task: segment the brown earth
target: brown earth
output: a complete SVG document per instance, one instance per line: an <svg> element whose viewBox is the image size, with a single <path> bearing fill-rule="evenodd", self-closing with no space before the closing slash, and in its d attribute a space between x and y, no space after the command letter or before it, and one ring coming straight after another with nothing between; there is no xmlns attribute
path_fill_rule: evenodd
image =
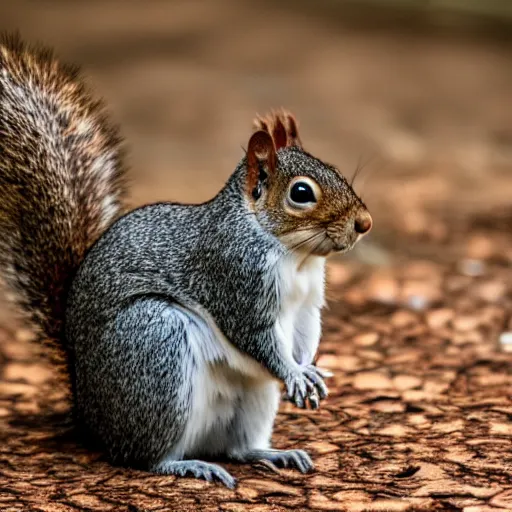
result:
<svg viewBox="0 0 512 512"><path fill-rule="evenodd" d="M512 46L509 41L444 27L417 29L400 23L351 23L341 8L326 11L296 4L224 0L175 2L22 1L0 4L0 28L20 28L26 38L46 41L66 60L81 63L95 88L106 98L129 143L134 177L132 204L165 199L199 202L215 193L235 165L248 138L254 113L283 104L298 114L306 148L351 174L360 162L367 163L355 184L374 216L375 229L352 255L330 262L329 298L318 364L332 369L331 394L319 412L300 411L285 403L281 408L274 435L274 446L310 449L317 472L304 476L292 471L227 465L240 484L235 491L188 479L176 480L110 466L100 454L86 452L69 433L63 390L55 386L50 368L36 355L27 340L31 336L2 309L0 338L0 511L67 511L308 510L464 510L468 512L512 510L512 352L507 352L504 333L512 332L512 122Z"/></svg>

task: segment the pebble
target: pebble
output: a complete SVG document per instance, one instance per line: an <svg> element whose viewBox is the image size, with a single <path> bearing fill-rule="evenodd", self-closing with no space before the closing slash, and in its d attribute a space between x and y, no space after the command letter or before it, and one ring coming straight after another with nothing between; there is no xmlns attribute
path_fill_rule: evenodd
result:
<svg viewBox="0 0 512 512"><path fill-rule="evenodd" d="M356 375L353 382L354 387L361 389L388 389L393 387L392 381L389 377L382 373L376 372L363 372Z"/></svg>
<svg viewBox="0 0 512 512"><path fill-rule="evenodd" d="M317 367L324 367L328 369L340 369L344 371L352 371L358 369L361 365L361 361L358 357L352 356L344 356L328 354L324 354L319 357L317 363Z"/></svg>
<svg viewBox="0 0 512 512"><path fill-rule="evenodd" d="M351 288L346 291L344 295L344 299L350 304L356 306L360 306L366 303L366 299L365 295L362 290L360 286L356 286Z"/></svg>
<svg viewBox="0 0 512 512"><path fill-rule="evenodd" d="M490 433L494 435L508 436L512 436L512 425L508 423L493 423L490 427Z"/></svg>
<svg viewBox="0 0 512 512"><path fill-rule="evenodd" d="M465 276L474 277L482 276L485 272L485 265L483 261L475 259L464 259L459 262L458 267L459 272Z"/></svg>
<svg viewBox="0 0 512 512"><path fill-rule="evenodd" d="M412 295L407 298L406 305L410 307L412 309L417 310L417 311L426 309L429 303L429 302L425 296L416 295Z"/></svg>
<svg viewBox="0 0 512 512"><path fill-rule="evenodd" d="M349 270L347 266L339 264L334 263L329 265L327 273L328 275L328 280L329 285L335 286L339 286L345 284L349 280L351 276L351 272Z"/></svg>
<svg viewBox="0 0 512 512"><path fill-rule="evenodd" d="M317 453L322 455L324 454L336 452L340 450L339 446L334 444L323 441L313 442L308 444L308 447L313 451Z"/></svg>
<svg viewBox="0 0 512 512"><path fill-rule="evenodd" d="M477 328L480 322L480 318L478 316L470 315L461 315L454 318L452 322L454 328L458 331L462 332L466 332L471 331Z"/></svg>
<svg viewBox="0 0 512 512"><path fill-rule="evenodd" d="M409 375L398 375L393 378L393 383L396 388L401 391L406 390L417 388L422 384L422 380L417 377Z"/></svg>
<svg viewBox="0 0 512 512"><path fill-rule="evenodd" d="M391 320L392 325L398 328L405 327L414 323L417 321L416 315L411 312L403 310L399 310L392 315Z"/></svg>
<svg viewBox="0 0 512 512"><path fill-rule="evenodd" d="M379 435L387 436L400 437L407 435L410 431L408 428L400 424L391 424L377 431Z"/></svg>
<svg viewBox="0 0 512 512"><path fill-rule="evenodd" d="M454 316L453 310L446 308L440 308L428 312L426 316L426 320L429 327L433 329L437 329L445 326Z"/></svg>
<svg viewBox="0 0 512 512"><path fill-rule="evenodd" d="M475 288L475 294L480 298L488 302L496 302L502 299L506 292L506 287L503 282L495 281L489 281L481 284Z"/></svg>
<svg viewBox="0 0 512 512"><path fill-rule="evenodd" d="M410 423L417 426L419 425L423 425L428 424L430 423L428 419L422 414L410 414L408 418L409 423Z"/></svg>
<svg viewBox="0 0 512 512"><path fill-rule="evenodd" d="M460 332L454 333L451 339L452 343L457 346L468 344L478 344L482 342L482 334L478 331L467 331L465 332Z"/></svg>
<svg viewBox="0 0 512 512"><path fill-rule="evenodd" d="M397 281L390 276L382 275L375 275L368 280L366 287L366 294L369 299L381 303L388 304L392 304L396 303L399 292L399 287Z"/></svg>
<svg viewBox="0 0 512 512"><path fill-rule="evenodd" d="M354 338L354 343L359 346L371 346L375 344L378 340L379 339L379 335L378 334L373 332L369 332L369 333L360 334Z"/></svg>
<svg viewBox="0 0 512 512"><path fill-rule="evenodd" d="M466 247L466 253L469 258L477 260L482 260L490 258L493 255L495 247L491 239L485 236L481 235L475 235L470 238Z"/></svg>
<svg viewBox="0 0 512 512"><path fill-rule="evenodd" d="M386 413L399 413L405 411L405 404L399 401L391 400L382 400L375 403L371 405L371 410Z"/></svg>
<svg viewBox="0 0 512 512"><path fill-rule="evenodd" d="M512 352L512 331L508 332L504 332L500 334L499 339L499 343L502 350L506 352Z"/></svg>

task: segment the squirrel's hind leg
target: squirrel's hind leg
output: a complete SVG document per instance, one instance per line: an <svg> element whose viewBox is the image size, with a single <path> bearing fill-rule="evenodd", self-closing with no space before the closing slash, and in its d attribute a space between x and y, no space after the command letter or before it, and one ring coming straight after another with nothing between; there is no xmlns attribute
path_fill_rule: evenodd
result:
<svg viewBox="0 0 512 512"><path fill-rule="evenodd" d="M228 454L230 460L243 463L252 463L260 461L267 461L278 467L296 468L303 473L311 471L314 466L308 454L302 450L279 450L270 448L270 442L273 426L279 403L280 395L278 383L271 381L256 385L246 391L231 432L232 448Z"/></svg>
<svg viewBox="0 0 512 512"><path fill-rule="evenodd" d="M203 479L209 482L218 481L231 489L235 488L236 480L224 469L218 465L198 460L171 460L167 461L163 461L157 465L151 468L153 472L167 475L190 476Z"/></svg>

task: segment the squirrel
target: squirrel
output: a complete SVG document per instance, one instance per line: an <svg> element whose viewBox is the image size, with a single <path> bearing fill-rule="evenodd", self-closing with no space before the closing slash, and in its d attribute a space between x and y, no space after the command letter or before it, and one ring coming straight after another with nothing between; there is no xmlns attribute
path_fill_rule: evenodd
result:
<svg viewBox="0 0 512 512"><path fill-rule="evenodd" d="M39 341L47 346L60 373L69 381L75 420L88 439L96 440L113 463L166 475L193 476L235 487L235 479L215 459L250 463L260 461L305 472L313 470L312 460L304 450L272 450L270 441L283 383L287 396L298 408L316 408L327 395L326 373L313 365L321 334L321 311L324 304L325 261L329 255L350 250L373 226L367 208L337 168L313 156L304 150L294 115L282 109L257 118L244 155L220 192L203 204L156 203L129 210L125 207L126 181L123 144L116 127L108 120L103 104L93 98L76 69L58 62L50 51L27 46L18 36L2 38L0 51L0 270L20 309L36 327Z"/></svg>

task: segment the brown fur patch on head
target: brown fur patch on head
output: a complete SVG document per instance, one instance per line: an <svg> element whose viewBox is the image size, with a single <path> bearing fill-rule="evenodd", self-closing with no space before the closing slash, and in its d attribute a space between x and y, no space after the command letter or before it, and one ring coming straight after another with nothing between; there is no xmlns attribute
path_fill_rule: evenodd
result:
<svg viewBox="0 0 512 512"><path fill-rule="evenodd" d="M281 108L279 111L271 111L262 117L258 115L254 121L254 126L256 130L263 130L270 134L274 142L276 150L286 147L297 147L302 148L302 144L298 132L298 124L293 114Z"/></svg>

